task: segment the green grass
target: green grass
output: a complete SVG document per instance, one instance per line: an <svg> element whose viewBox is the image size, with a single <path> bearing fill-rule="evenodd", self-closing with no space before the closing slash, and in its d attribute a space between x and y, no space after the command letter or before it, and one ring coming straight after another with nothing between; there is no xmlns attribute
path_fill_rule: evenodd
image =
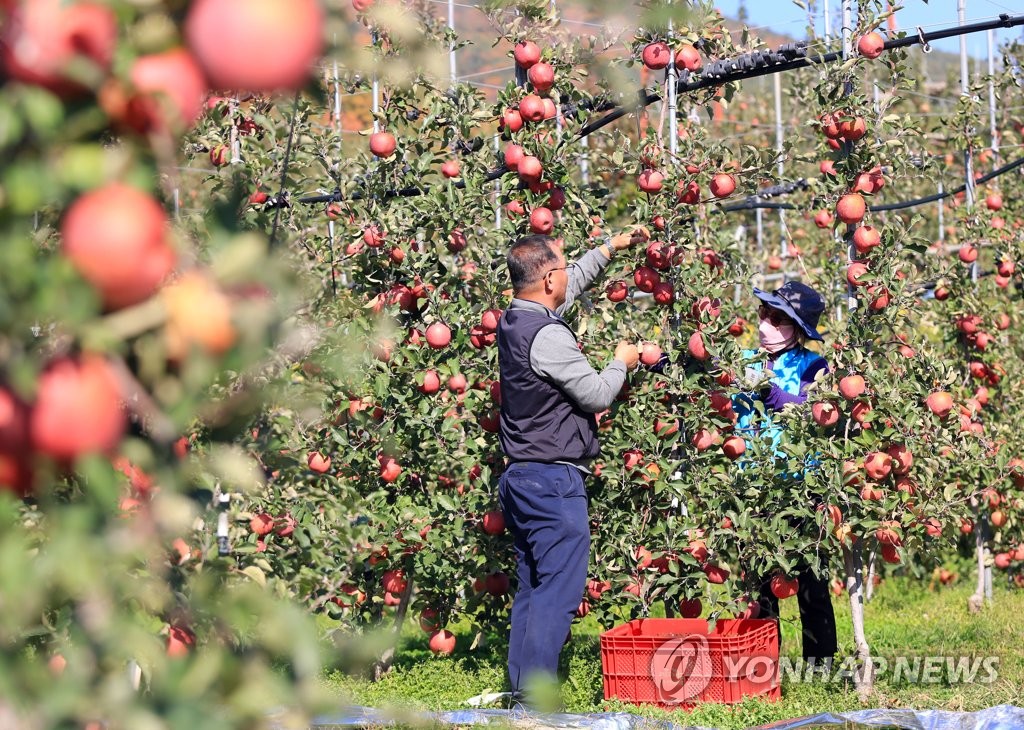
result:
<svg viewBox="0 0 1024 730"><path fill-rule="evenodd" d="M935 593L919 582L893 578L883 583L866 609L868 639L874 656L938 656L999 657L998 677L993 683L921 683L895 682L890 674L879 679L871 702L862 706L851 684L844 682L783 683L781 701L769 702L751 699L736 705L702 705L692 711L668 713L656 708L604 701L597 624L588 621L575 625L573 641L563 650L563 699L569 712L623 711L684 724L725 728L739 728L826 711L839 712L874 707L972 711L1000 704L1024 704L1024 591L996 587L994 605L974 617L967 612L967 599L973 589L964 582ZM466 709L465 699L485 692L505 690L505 644L501 637L491 637L487 643L469 652L470 637L461 636L457 652L451 657L433 657L426 648L426 636L411 623L404 632L393 671L377 682L334 672L325 681L338 694L340 701L367 706L433 710ZM783 654L794 658L800 656L798 612L795 599L783 602ZM840 656L852 655L854 648L848 602L845 597L834 600L839 628Z"/></svg>

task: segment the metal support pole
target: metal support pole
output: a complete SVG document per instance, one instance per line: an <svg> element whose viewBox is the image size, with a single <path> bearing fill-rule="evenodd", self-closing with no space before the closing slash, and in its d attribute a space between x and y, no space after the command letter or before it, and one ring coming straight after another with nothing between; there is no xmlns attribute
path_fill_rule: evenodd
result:
<svg viewBox="0 0 1024 730"><path fill-rule="evenodd" d="M842 7L842 53L844 62L853 56L851 35L852 27L852 17L851 0L843 0ZM851 227L847 225L847 241L848 247L847 254L848 262L856 261L856 251L852 241ZM847 282L847 307L850 311L857 307L857 299L854 287ZM848 79L844 84L846 96L852 93L852 82ZM844 145L844 154L848 156L851 143L847 141Z"/></svg>
<svg viewBox="0 0 1024 730"><path fill-rule="evenodd" d="M584 186L589 185L590 180L589 169L589 136L585 136L581 139L581 143L583 150L580 155L580 165L581 181Z"/></svg>
<svg viewBox="0 0 1024 730"><path fill-rule="evenodd" d="M501 189L501 178L495 179L494 188L495 214L495 228L500 230L502 222ZM499 135L493 136L495 150L499 159L501 156L501 145Z"/></svg>
<svg viewBox="0 0 1024 730"><path fill-rule="evenodd" d="M380 128L378 117L380 106L380 95L379 80L375 71L372 81L372 110L374 118L373 123L373 129L374 133L379 132ZM371 37L372 44L376 46L377 36L375 30Z"/></svg>
<svg viewBox="0 0 1024 730"><path fill-rule="evenodd" d="M973 209L975 202L975 197L973 163L971 151L969 147L964 150L966 197L966 204L969 212ZM967 41L966 35L959 36L960 46L961 96L967 96L969 92ZM957 0L958 16L958 25L966 25L966 0ZM971 266L971 280L976 282L978 277L978 265L976 260Z"/></svg>
<svg viewBox="0 0 1024 730"><path fill-rule="evenodd" d="M240 139L235 118L238 108L238 101L236 97L231 97L229 101L229 118L231 126L230 133L231 164L238 164L242 163L240 151Z"/></svg>
<svg viewBox="0 0 1024 730"><path fill-rule="evenodd" d="M784 174L784 163L783 159L784 147L784 133L782 117L781 86L781 74L773 74L776 126L776 150L778 158L777 169L779 180L783 180ZM779 234L781 245L781 255L784 257L788 255L788 242L785 236L785 212L779 208L779 223L780 227ZM758 217L759 235L761 221Z"/></svg>
<svg viewBox="0 0 1024 730"><path fill-rule="evenodd" d="M674 164L678 149L677 95L677 87L678 71L673 58L670 58L668 69L668 87L669 147ZM673 24L670 18L668 25L668 31L670 40L673 35Z"/></svg>
<svg viewBox="0 0 1024 730"><path fill-rule="evenodd" d="M333 66L334 106L333 107L333 118L337 140L338 164L342 158L343 148L342 100L341 87L339 76L339 69L337 61L335 59Z"/></svg>
<svg viewBox="0 0 1024 730"><path fill-rule="evenodd" d="M756 238L758 255L761 257L763 250L763 211L760 207L755 210L756 224ZM783 241L783 246L785 246L785 241Z"/></svg>
<svg viewBox="0 0 1024 730"><path fill-rule="evenodd" d="M993 167L999 167L999 134L996 124L996 96L994 86L994 76L995 72L994 55L994 31L990 29L987 33L988 67L989 83L989 102L990 140L991 148L993 155Z"/></svg>
<svg viewBox="0 0 1024 730"><path fill-rule="evenodd" d="M824 39L827 48L831 40L831 23L829 5L829 0L823 0L824 30ZM844 46L845 48L845 41Z"/></svg>
<svg viewBox="0 0 1024 730"><path fill-rule="evenodd" d="M449 51L449 62L450 86L455 86L457 79L456 52L453 44ZM454 0L448 0L448 26L454 33L455 27L455 9Z"/></svg>
<svg viewBox="0 0 1024 730"><path fill-rule="evenodd" d="M938 238L939 243L944 243L945 238L944 223L944 199L940 198L937 202ZM938 187L937 191L940 196L944 193L944 187L941 178L938 183Z"/></svg>

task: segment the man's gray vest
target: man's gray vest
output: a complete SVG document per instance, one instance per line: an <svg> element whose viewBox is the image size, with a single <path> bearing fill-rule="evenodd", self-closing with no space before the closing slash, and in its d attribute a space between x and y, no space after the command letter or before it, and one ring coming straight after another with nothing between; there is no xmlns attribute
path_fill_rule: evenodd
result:
<svg viewBox="0 0 1024 730"><path fill-rule="evenodd" d="M530 461L551 462L569 460L587 460L597 456L599 449L595 417L580 408L559 389L536 374L530 366L530 350L535 337L541 328L549 325L569 327L563 320L548 314L520 308L509 308L501 316L497 334L501 395L500 426L499 436L503 450L511 461Z"/></svg>

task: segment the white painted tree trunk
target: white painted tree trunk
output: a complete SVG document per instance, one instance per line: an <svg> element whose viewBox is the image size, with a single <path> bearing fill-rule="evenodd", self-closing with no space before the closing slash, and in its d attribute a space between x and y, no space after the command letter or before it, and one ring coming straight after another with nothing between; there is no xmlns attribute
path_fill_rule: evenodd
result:
<svg viewBox="0 0 1024 730"><path fill-rule="evenodd" d="M873 549L869 552L867 580L865 590L865 598L866 602L872 601L875 584L875 582L877 559L877 552Z"/></svg>
<svg viewBox="0 0 1024 730"><path fill-rule="evenodd" d="M854 538L851 547L844 546L844 560L846 572L846 586L851 604L851 613L856 651L859 667L855 675L855 686L861 701L867 701L873 690L874 671L870 650L865 634L864 619L865 590L863 576L863 548L860 538Z"/></svg>
<svg viewBox="0 0 1024 730"><path fill-rule="evenodd" d="M978 613L983 606L985 595L985 523L983 515L977 501L972 499L975 516L975 522L974 526L977 579L975 591L968 600L968 608L971 613Z"/></svg>

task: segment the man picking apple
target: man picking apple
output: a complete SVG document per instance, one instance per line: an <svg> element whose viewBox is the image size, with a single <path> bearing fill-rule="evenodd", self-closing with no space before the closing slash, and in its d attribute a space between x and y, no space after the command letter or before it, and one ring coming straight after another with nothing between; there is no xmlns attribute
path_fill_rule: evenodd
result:
<svg viewBox="0 0 1024 730"><path fill-rule="evenodd" d="M595 414L609 407L640 355L635 344L619 342L612 361L598 373L581 352L573 329L561 318L576 298L594 282L611 260L615 252L650 239L646 228L637 227L612 239L567 265L559 246L547 235L530 235L515 242L506 258L515 299L501 317L497 332L501 392L500 441L509 463L499 482L499 498L507 526L514 537L518 561L518 589L512 606L508 666L514 701L522 701L528 682L555 680L559 656L586 583L590 541L589 519L584 479L599 450Z"/></svg>

